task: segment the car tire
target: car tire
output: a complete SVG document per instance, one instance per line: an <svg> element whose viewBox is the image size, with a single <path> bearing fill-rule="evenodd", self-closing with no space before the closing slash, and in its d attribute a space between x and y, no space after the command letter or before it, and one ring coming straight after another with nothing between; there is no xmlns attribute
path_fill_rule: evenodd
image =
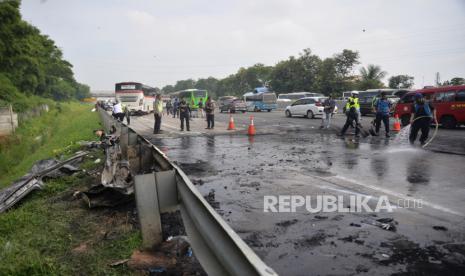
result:
<svg viewBox="0 0 465 276"><path fill-rule="evenodd" d="M290 117L288 118L292 117L292 115L290 111L288 110L286 110L285 113L286 117Z"/></svg>
<svg viewBox="0 0 465 276"><path fill-rule="evenodd" d="M440 122L443 127L447 129L454 129L456 127L457 123L456 118L455 120L454 116L446 115L447 116L442 116Z"/></svg>
<svg viewBox="0 0 465 276"><path fill-rule="evenodd" d="M313 119L314 117L314 113L310 110L308 110L306 114L306 117L309 119Z"/></svg>
<svg viewBox="0 0 465 276"><path fill-rule="evenodd" d="M243 113L247 112L245 111L245 110L241 112Z"/></svg>
<svg viewBox="0 0 465 276"><path fill-rule="evenodd" d="M266 110L269 112L271 112L271 109Z"/></svg>
<svg viewBox="0 0 465 276"><path fill-rule="evenodd" d="M254 105L254 112L258 112L259 110L256 105L255 107Z"/></svg>

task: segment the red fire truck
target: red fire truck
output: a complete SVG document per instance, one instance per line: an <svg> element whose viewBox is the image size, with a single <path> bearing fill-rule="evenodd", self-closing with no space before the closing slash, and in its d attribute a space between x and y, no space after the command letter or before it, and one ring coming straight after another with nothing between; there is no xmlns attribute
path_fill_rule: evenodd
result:
<svg viewBox="0 0 465 276"><path fill-rule="evenodd" d="M404 126L409 124L410 116L413 109L414 96L417 92L423 94L426 100L431 102L436 110L438 122L445 128L455 128L455 127L465 123L465 85L461 85L459 86L449 86L428 88L410 92L404 95L396 105L396 112Z"/></svg>

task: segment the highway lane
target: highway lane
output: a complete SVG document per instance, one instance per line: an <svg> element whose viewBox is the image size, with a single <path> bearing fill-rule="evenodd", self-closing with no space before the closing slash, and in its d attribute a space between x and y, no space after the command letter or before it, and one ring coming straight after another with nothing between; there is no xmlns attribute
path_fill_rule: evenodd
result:
<svg viewBox="0 0 465 276"><path fill-rule="evenodd" d="M444 154L409 146L405 139L377 137L358 139L352 137L340 138L334 135L344 121L344 116L336 116L333 130L318 130L320 121L316 119L286 118L282 112L253 113L258 135L250 139L244 133L251 113L233 115L239 131L231 132L220 129L215 134L202 129L203 119L195 119L196 127L193 134L181 133L175 129L177 121L167 120L167 135L145 135L173 160L179 164L218 211L253 249L281 275L322 274L371 274L388 275L398 272L422 273L428 271L450 273L465 269L460 264L461 254L459 248L464 246L465 184L462 173L465 156ZM346 199L353 195L372 195L371 205L375 204L378 197L387 196L392 204L399 204L403 200L420 199L423 208L396 208L393 213L340 213L336 212L312 214L302 209L294 213L263 213L264 196L299 195L305 196L326 195L342 196ZM458 144L465 134L462 130L440 130L438 137ZM389 231L379 228L376 221L381 218L393 219L395 231ZM229 118L228 114L216 114L217 122L224 128ZM150 130L151 117L133 119L144 125ZM456 152L459 147L436 143L436 147ZM371 118L364 116L362 123L367 124Z"/></svg>

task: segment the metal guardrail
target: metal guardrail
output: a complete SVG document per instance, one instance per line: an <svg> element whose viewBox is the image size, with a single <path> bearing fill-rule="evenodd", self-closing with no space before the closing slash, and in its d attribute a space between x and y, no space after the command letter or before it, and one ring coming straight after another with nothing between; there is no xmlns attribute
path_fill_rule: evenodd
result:
<svg viewBox="0 0 465 276"><path fill-rule="evenodd" d="M184 226L195 255L206 272L210 275L264 275L268 276L277 275L271 268L267 266L207 202L181 169L171 162L165 154L143 137L139 135L131 128L126 125L116 121L105 111L99 108L100 117L107 132L113 125L116 129L116 134L120 136L120 145L123 158L129 161L131 172L135 177L135 192L144 246L151 247L161 242L162 236L160 213L180 209Z"/></svg>

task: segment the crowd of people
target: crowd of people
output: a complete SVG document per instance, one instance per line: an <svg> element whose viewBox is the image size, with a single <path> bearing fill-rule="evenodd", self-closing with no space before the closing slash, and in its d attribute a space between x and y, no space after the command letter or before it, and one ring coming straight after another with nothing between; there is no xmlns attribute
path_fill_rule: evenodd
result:
<svg viewBox="0 0 465 276"><path fill-rule="evenodd" d="M206 118L207 124L206 129L214 129L215 120L214 115L215 105L209 96L204 103L202 97L199 101L195 110L192 109L190 104L183 99L175 98L168 101L164 104L160 94L157 94L153 105L154 117L155 121L153 134L159 134L161 131L161 122L164 115L176 117L180 118L180 131L190 131L190 121L194 113L196 117ZM432 119L437 124L436 112L434 107L431 103L426 101L424 97L421 93L416 93L414 99L415 99L410 120L411 128L409 136L410 143L413 144L416 140L419 132L421 132L420 139L421 145L425 144L429 134L429 127ZM372 105L373 111L375 118L372 123L373 127L371 134L378 137L383 123L386 137L390 137L390 119L393 107L391 103L387 98L386 93L382 92L379 97L375 98ZM350 126L355 129L355 136L360 136L360 130L363 129L361 123L360 106L357 92L353 93L348 99L344 109L346 120L344 125L338 135L343 137ZM336 106L335 100L330 96L323 103L324 112L320 129L329 129ZM130 112L127 106L123 106L119 101L116 101L112 108L112 116L117 120L122 122L126 118L127 124L130 125Z"/></svg>
<svg viewBox="0 0 465 276"><path fill-rule="evenodd" d="M410 128L409 140L411 144L414 144L417 138L419 131L421 131L420 141L421 145L425 144L429 134L430 125L432 120L437 124L436 112L434 106L429 102L425 100L424 96L420 93L415 93L414 100L410 121L411 129ZM374 136L379 136L381 125L383 123L385 130L385 136L390 138L390 119L393 107L391 103L387 98L386 93L382 92L379 97L375 98L373 101L372 107L375 118L373 122L374 128L373 132L371 134ZM340 136L344 136L348 128L351 126L355 129L355 136L359 136L360 129L363 128L360 122L360 106L358 96L358 94L354 93L348 99L344 109L346 117L346 121L340 133L337 134ZM330 97L323 103L325 114L322 121L322 128L329 128L332 113L335 103Z"/></svg>
<svg viewBox="0 0 465 276"><path fill-rule="evenodd" d="M204 105L204 101L201 97L194 111L190 104L183 99L180 99L176 97L166 102L165 110L164 111L163 101L160 94L158 94L155 99L153 105L155 121L154 125L154 129L153 133L157 134L161 133L161 123L163 115L172 116L174 118L178 117L180 120L180 130L183 131L185 130L190 131L190 121L194 114L198 117L204 118L206 117L207 126L206 129L214 129L214 104L210 97L207 97Z"/></svg>

